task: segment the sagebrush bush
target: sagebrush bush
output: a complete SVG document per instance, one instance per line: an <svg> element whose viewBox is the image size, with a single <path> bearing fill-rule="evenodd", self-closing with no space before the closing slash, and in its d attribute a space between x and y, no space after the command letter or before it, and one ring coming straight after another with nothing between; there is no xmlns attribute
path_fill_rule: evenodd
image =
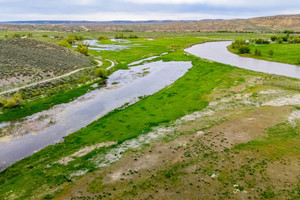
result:
<svg viewBox="0 0 300 200"><path fill-rule="evenodd" d="M77 49L76 50L81 53L87 56L88 56L88 45L86 44L80 43L77 45Z"/></svg>
<svg viewBox="0 0 300 200"><path fill-rule="evenodd" d="M257 49L255 49L254 54L256 56L261 56L262 54L261 55L261 50Z"/></svg>
<svg viewBox="0 0 300 200"><path fill-rule="evenodd" d="M108 40L108 37L106 36L100 36L99 35L98 40Z"/></svg>
<svg viewBox="0 0 300 200"><path fill-rule="evenodd" d="M95 76L103 78L107 78L108 74L106 69L102 68L97 68L95 71Z"/></svg>
<svg viewBox="0 0 300 200"><path fill-rule="evenodd" d="M250 53L250 50L249 45L241 45L238 49L240 54L246 54Z"/></svg>
<svg viewBox="0 0 300 200"><path fill-rule="evenodd" d="M273 56L274 55L274 51L272 49L268 51L269 56Z"/></svg>
<svg viewBox="0 0 300 200"><path fill-rule="evenodd" d="M11 99L3 98L0 100L0 106L2 106L6 108L14 108L19 106L22 105L23 101L23 100L22 96L18 93L15 93Z"/></svg>

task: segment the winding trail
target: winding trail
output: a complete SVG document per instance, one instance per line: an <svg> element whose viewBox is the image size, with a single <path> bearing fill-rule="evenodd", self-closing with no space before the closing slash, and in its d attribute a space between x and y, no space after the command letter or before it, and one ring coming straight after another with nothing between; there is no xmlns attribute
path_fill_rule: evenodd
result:
<svg viewBox="0 0 300 200"><path fill-rule="evenodd" d="M19 87L12 89L0 92L0 95L7 94L5 93L15 92L21 89L37 85L43 83L55 80L66 77L70 75L74 74L85 69L92 68L90 67L84 67L86 68L81 68L70 72L60 76L55 77L48 79L33 83ZM95 61L97 62L99 67L103 65L102 61L98 60Z"/></svg>
<svg viewBox="0 0 300 200"><path fill-rule="evenodd" d="M198 57L210 60L229 65L254 71L290 77L300 79L300 66L275 62L273 62L262 60L244 57L242 57L228 51L227 46L231 45L231 41L219 41L217 42L209 42L196 45L184 50L187 52Z"/></svg>
<svg viewBox="0 0 300 200"><path fill-rule="evenodd" d="M107 68L105 69L108 70L109 70L115 66L115 62L109 59L104 59L107 61L111 62L111 65Z"/></svg>

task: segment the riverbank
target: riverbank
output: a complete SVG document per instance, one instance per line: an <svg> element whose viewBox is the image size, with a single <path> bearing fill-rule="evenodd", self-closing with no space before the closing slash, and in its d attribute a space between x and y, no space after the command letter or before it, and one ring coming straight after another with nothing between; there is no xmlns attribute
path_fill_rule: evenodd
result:
<svg viewBox="0 0 300 200"><path fill-rule="evenodd" d="M275 198L286 199L299 198L299 165L297 161L300 153L296 147L300 145L299 132L299 80L285 77L255 72L198 58L183 51L182 47L190 45L198 40L182 38L169 49L169 53L160 57L164 61L192 61L193 67L182 77L173 84L150 96L141 98L139 102L116 109L82 129L64 138L64 142L50 146L14 164L0 173L0 198L9 199L53 199L143 199L147 198L162 199L168 198L191 199L197 198L210 199L248 198L253 199ZM137 61L124 56L127 54L118 52L121 56L116 66L124 68L124 61ZM117 57L117 53L112 53L113 61ZM143 54L138 52L137 58ZM167 41L172 43L173 38ZM183 42L190 41L189 45Z"/></svg>
<svg viewBox="0 0 300 200"><path fill-rule="evenodd" d="M251 54L239 54L237 49L232 49L229 45L227 49L231 52L243 57L247 57L264 60L274 62L285 63L295 65L300 65L299 61L300 49L300 44L294 44L286 43L280 44L276 43L264 44L255 44L251 43L249 46L250 48ZM260 50L261 54L261 55L254 55L255 49ZM272 51L271 55L270 51Z"/></svg>

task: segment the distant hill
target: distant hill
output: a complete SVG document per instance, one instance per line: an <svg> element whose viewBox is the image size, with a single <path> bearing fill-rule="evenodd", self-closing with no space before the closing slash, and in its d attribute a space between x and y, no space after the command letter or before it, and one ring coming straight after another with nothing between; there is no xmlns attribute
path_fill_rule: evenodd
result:
<svg viewBox="0 0 300 200"><path fill-rule="evenodd" d="M120 20L114 21L64 21L56 20L58 21L48 20L39 20L35 21L14 21L0 22L0 24L17 25L112 25L135 24L147 24L151 23L156 24L164 23L175 22L172 20L158 20L138 21L124 21ZM190 22L195 21L197 20L183 20L180 22Z"/></svg>
<svg viewBox="0 0 300 200"><path fill-rule="evenodd" d="M233 19L229 20L215 19L208 19L197 21L190 20L186 21L177 21L167 20L157 21L153 20L147 21L107 21L103 22L99 21L25 21L3 22L0 24L3 29L14 30L36 30L59 31L73 30L74 31L117 31L128 30L144 32L194 32L198 31L202 32L229 31L236 32L234 31L255 32L273 32L282 31L288 29L300 32L300 14L296 15L284 15L261 17L246 19Z"/></svg>

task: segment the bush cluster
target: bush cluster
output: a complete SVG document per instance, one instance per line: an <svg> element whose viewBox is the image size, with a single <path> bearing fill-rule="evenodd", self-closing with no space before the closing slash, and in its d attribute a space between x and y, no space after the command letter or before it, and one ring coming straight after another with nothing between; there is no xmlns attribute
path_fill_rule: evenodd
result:
<svg viewBox="0 0 300 200"><path fill-rule="evenodd" d="M65 40L60 41L59 45L65 47L72 47L70 46L76 42L76 41L80 41L84 39L83 38L81 35L75 35L67 37Z"/></svg>
<svg viewBox="0 0 300 200"><path fill-rule="evenodd" d="M10 108L14 108L19 106L22 105L23 101L23 100L22 96L18 93L15 93L11 99L7 98L1 98L0 101L0 107Z"/></svg>
<svg viewBox="0 0 300 200"><path fill-rule="evenodd" d="M110 39L106 36L99 36L98 39L99 41L104 40L106 40Z"/></svg>
<svg viewBox="0 0 300 200"><path fill-rule="evenodd" d="M276 41L281 44L281 43L285 42L292 43L300 43L300 37L297 35L290 36L288 33L287 35L281 36L271 36L271 40L274 42Z"/></svg>
<svg viewBox="0 0 300 200"><path fill-rule="evenodd" d="M271 42L269 41L264 39L258 38L260 39L256 39L254 40L255 44L268 44Z"/></svg>
<svg viewBox="0 0 300 200"><path fill-rule="evenodd" d="M88 56L88 44L81 43L80 42L77 46L76 50L81 53L87 56Z"/></svg>
<svg viewBox="0 0 300 200"><path fill-rule="evenodd" d="M97 68L95 71L95 76L103 78L107 78L108 76L107 70L103 68Z"/></svg>
<svg viewBox="0 0 300 200"><path fill-rule="evenodd" d="M236 40L236 41L232 43L231 47L234 49L238 49L239 53L241 54L245 54L250 53L249 43L248 43L244 40Z"/></svg>
<svg viewBox="0 0 300 200"><path fill-rule="evenodd" d="M134 39L139 37L136 35L132 35L132 34L128 36L126 36L122 33L118 34L116 34L115 37L115 39L125 39L127 38Z"/></svg>

